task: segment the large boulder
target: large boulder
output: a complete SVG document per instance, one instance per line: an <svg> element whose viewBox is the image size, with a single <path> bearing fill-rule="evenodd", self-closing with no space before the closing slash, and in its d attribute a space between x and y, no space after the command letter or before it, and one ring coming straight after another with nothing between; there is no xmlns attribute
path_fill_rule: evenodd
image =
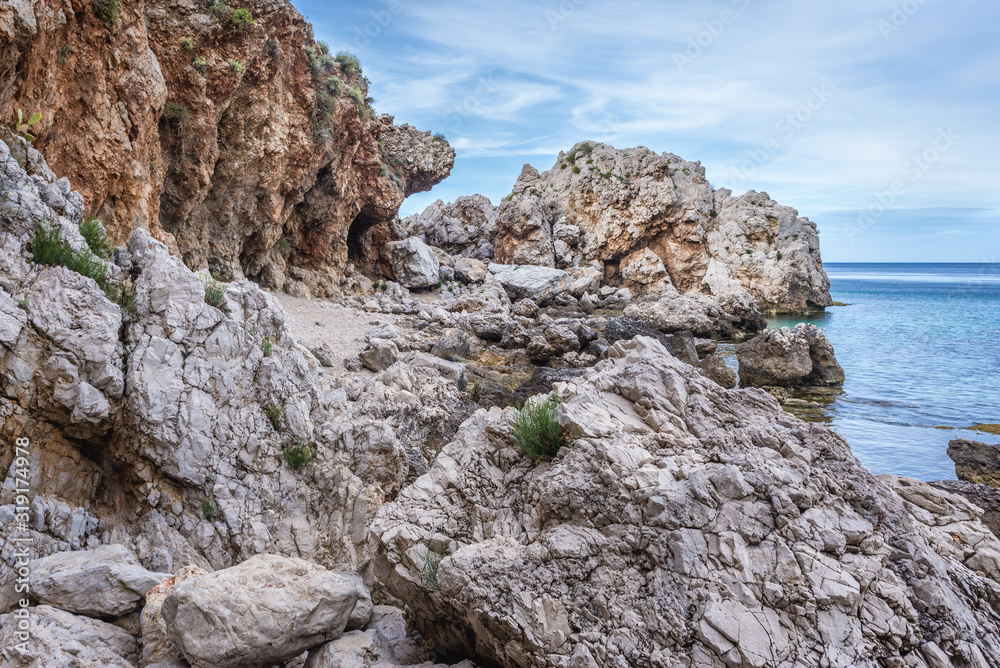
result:
<svg viewBox="0 0 1000 668"><path fill-rule="evenodd" d="M540 305L546 303L569 288L572 282L568 272L541 266L525 265L509 265L489 264L489 270L506 291L511 300L528 299Z"/></svg>
<svg viewBox="0 0 1000 668"><path fill-rule="evenodd" d="M143 568L132 551L122 545L101 545L92 550L61 552L33 561L31 571L31 594L37 601L74 613L97 617L113 617L123 615L136 609L148 592L170 576L164 573L154 573Z"/></svg>
<svg viewBox="0 0 1000 668"><path fill-rule="evenodd" d="M420 213L402 220L408 235L422 238L426 243L442 249L451 254L488 261L493 259L493 247L489 240L495 221L497 209L487 197L480 195L460 196L454 202L446 204L441 200L437 200ZM459 266L456 262L456 274Z"/></svg>
<svg viewBox="0 0 1000 668"><path fill-rule="evenodd" d="M580 377L558 385L557 419L574 439L550 460L536 463L511 442L512 410L482 410L465 423L428 472L380 510L371 529L376 573L391 594L407 604L420 631L440 648L482 657L484 662L512 666L687 666L691 668L753 667L1000 665L1000 543L979 520L980 511L963 499L913 480L873 476L856 461L847 443L833 431L786 414L769 394L756 389L726 390L668 354L658 342L642 337L613 345L606 359Z"/></svg>
<svg viewBox="0 0 1000 668"><path fill-rule="evenodd" d="M148 592L140 617L140 625L142 644L142 657L145 664L181 659L183 655L180 649L169 640L166 623L162 614L163 603L170 591L180 582L207 574L207 571L195 566L187 566L178 571L177 575L166 580Z"/></svg>
<svg viewBox="0 0 1000 668"><path fill-rule="evenodd" d="M383 248L383 252L391 268L394 279L403 286L409 288L425 288L434 285L439 281L440 263L437 256L429 246L416 238L409 238L404 240L387 243Z"/></svg>
<svg viewBox="0 0 1000 668"><path fill-rule="evenodd" d="M304 651L340 636L348 623L358 600L358 590L354 581L304 560L274 555L258 555L237 566L177 583L163 601L162 612L171 642L178 647L189 662L201 668L262 668L294 658Z"/></svg>
<svg viewBox="0 0 1000 668"><path fill-rule="evenodd" d="M840 386L845 380L844 372L836 359L832 345L820 329L811 324L799 323L794 329L783 328L776 330L767 330L753 339L736 347L740 380L743 386L765 387L770 386Z"/></svg>
<svg viewBox="0 0 1000 668"><path fill-rule="evenodd" d="M949 442L947 452L948 456L954 461L957 478L968 482L1000 488L1000 445L986 443L963 439L956 439Z"/></svg>
<svg viewBox="0 0 1000 668"><path fill-rule="evenodd" d="M626 316L645 322L655 329L664 332L690 331L697 336L708 336L731 335L740 331L757 331L766 325L755 306L734 298L722 301L704 295L694 294L677 295L669 293L658 299L629 304L623 312Z"/></svg>
<svg viewBox="0 0 1000 668"><path fill-rule="evenodd" d="M0 615L0 665L25 668L133 668L139 664L139 648L137 642L126 630L104 621L76 615L45 605L24 609L24 613L17 611ZM28 614L29 626L24 628L24 614Z"/></svg>
<svg viewBox="0 0 1000 668"><path fill-rule="evenodd" d="M776 204L766 193L749 192L736 198L726 189L713 190L702 165L669 153L657 154L644 147L620 149L594 142L580 142L567 153L560 153L552 168L542 173L526 164L510 193L500 204L491 236L497 261L506 264L534 264L569 268L597 261L609 277L617 274L639 293L666 290L672 285L682 292L707 292L719 298L738 289L747 289L763 310L802 310L831 305L828 279L823 269L816 226L793 209Z"/></svg>

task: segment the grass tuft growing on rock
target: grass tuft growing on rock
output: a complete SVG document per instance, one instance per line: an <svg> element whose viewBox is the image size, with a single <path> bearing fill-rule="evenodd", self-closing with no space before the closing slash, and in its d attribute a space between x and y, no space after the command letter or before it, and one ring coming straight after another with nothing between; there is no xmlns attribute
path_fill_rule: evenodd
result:
<svg viewBox="0 0 1000 668"><path fill-rule="evenodd" d="M107 29L114 30L114 25L120 16L122 11L122 7L121 0L95 0L95 7L98 18Z"/></svg>
<svg viewBox="0 0 1000 668"><path fill-rule="evenodd" d="M425 558L424 572L423 575L428 586L435 591L440 591L437 575L440 563L446 555L440 552L434 550L428 549Z"/></svg>
<svg viewBox="0 0 1000 668"><path fill-rule="evenodd" d="M546 401L522 407L516 413L511 423L511 435L516 445L534 460L551 459L563 446L568 445L569 441L564 430L557 420L558 397L554 395Z"/></svg>
<svg viewBox="0 0 1000 668"><path fill-rule="evenodd" d="M280 432L283 427L283 412L281 407L276 405L271 405L266 410L266 414L275 431L279 431Z"/></svg>
<svg viewBox="0 0 1000 668"><path fill-rule="evenodd" d="M80 227L80 232L86 241L91 251L96 255L101 258L107 259L113 253L114 248L108 239L101 220L96 218L88 218Z"/></svg>
<svg viewBox="0 0 1000 668"><path fill-rule="evenodd" d="M204 517L207 521L212 522L218 514L218 506L216 501L212 499L205 499L202 503L202 509Z"/></svg>
<svg viewBox="0 0 1000 668"><path fill-rule="evenodd" d="M31 243L32 262L53 266L63 266L75 272L93 279L97 282L101 289L107 292L109 287L107 264L95 255L88 251L77 251L64 239L59 231L43 223L39 223Z"/></svg>
<svg viewBox="0 0 1000 668"><path fill-rule="evenodd" d="M297 470L309 465L315 461L316 457L316 450L313 444L305 439L300 439L296 441L286 443L283 448L283 452L285 460L292 468Z"/></svg>
<svg viewBox="0 0 1000 668"><path fill-rule="evenodd" d="M213 277L208 279L203 279L205 290L205 303L216 308L221 308L227 289L227 285Z"/></svg>
<svg viewBox="0 0 1000 668"><path fill-rule="evenodd" d="M361 66L358 57L349 51L340 51L336 54L335 59L341 66L344 73L348 75L356 74L361 72Z"/></svg>

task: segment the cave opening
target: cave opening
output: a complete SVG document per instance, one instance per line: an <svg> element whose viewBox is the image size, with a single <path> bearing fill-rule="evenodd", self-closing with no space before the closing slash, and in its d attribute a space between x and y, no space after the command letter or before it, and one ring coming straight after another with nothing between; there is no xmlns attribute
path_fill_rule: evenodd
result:
<svg viewBox="0 0 1000 668"><path fill-rule="evenodd" d="M372 230L378 221L367 215L362 210L353 220L348 230L347 243L348 259L358 265L371 266L377 262L377 248L373 245Z"/></svg>

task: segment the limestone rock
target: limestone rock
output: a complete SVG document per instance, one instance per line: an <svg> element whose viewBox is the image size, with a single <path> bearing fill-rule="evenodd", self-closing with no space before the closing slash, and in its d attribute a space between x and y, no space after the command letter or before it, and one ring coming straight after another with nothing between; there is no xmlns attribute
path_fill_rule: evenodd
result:
<svg viewBox="0 0 1000 668"><path fill-rule="evenodd" d="M139 649L135 639L127 632L117 626L91 618L79 616L45 605L25 609L30 617L30 638L27 642L28 652L21 652L16 646L23 641L17 635L20 618L16 612L0 615L0 663L6 666L21 666L25 668L133 668L138 665Z"/></svg>
<svg viewBox="0 0 1000 668"><path fill-rule="evenodd" d="M695 365L709 378L717 383L724 388L731 389L736 387L739 381L738 373L726 364L724 360L714 354L710 354Z"/></svg>
<svg viewBox="0 0 1000 668"><path fill-rule="evenodd" d="M370 341L368 347L359 353L359 358L364 366L373 371L381 371L390 367L399 357L400 351L394 342L386 339L375 338Z"/></svg>
<svg viewBox="0 0 1000 668"><path fill-rule="evenodd" d="M407 218L403 222L409 236L422 237L426 243L441 248L451 254L482 261L489 261L493 259L493 247L489 240L489 236L495 223L497 210L487 198L481 195L459 197L455 202L446 204L441 200L436 201L419 214ZM465 280L460 272L460 264L456 262L456 272L461 280Z"/></svg>
<svg viewBox="0 0 1000 668"><path fill-rule="evenodd" d="M455 263L455 273L457 278L465 283L480 283L486 278L487 272L487 265L483 261L471 258L458 258Z"/></svg>
<svg viewBox="0 0 1000 668"><path fill-rule="evenodd" d="M340 636L348 622L358 600L358 591L353 581L303 560L272 555L257 555L237 566L177 583L163 601L162 612L170 639L193 665L206 668L263 667L291 659L305 650Z"/></svg>
<svg viewBox="0 0 1000 668"><path fill-rule="evenodd" d="M963 480L942 480L929 483L935 487L963 497L984 511L982 518L983 523L992 530L994 534L1000 537L1000 489L982 484L971 483Z"/></svg>
<svg viewBox="0 0 1000 668"><path fill-rule="evenodd" d="M541 266L519 265L509 265L489 264L489 270L506 291L511 300L529 299L538 304L546 303L559 294L567 290L571 283L569 275L564 271Z"/></svg>
<svg viewBox="0 0 1000 668"><path fill-rule="evenodd" d="M1000 489L1000 446L964 439L956 439L949 442L947 454L955 463L956 474L959 479L972 483L985 485Z"/></svg>
<svg viewBox="0 0 1000 668"><path fill-rule="evenodd" d="M753 339L737 347L740 381L743 386L828 386L839 385L844 382L844 373L836 359L832 346L821 330L814 325L801 323L792 329L767 330Z"/></svg>
<svg viewBox="0 0 1000 668"><path fill-rule="evenodd" d="M644 321L655 329L664 332L690 331L696 336L708 336L729 335L736 331L755 331L762 328L765 324L760 314L753 309L746 313L729 308L731 302L720 302L707 296L694 294L684 294L679 296L666 295L655 300L637 302L629 305L624 309L624 314L628 317Z"/></svg>
<svg viewBox="0 0 1000 668"><path fill-rule="evenodd" d="M671 153L656 154L643 147L620 149L593 142L581 142L568 153L560 153L553 168L542 173L526 165L508 197L500 204L492 237L497 263L571 267L598 261L609 276L617 272L637 290L669 290L668 282L682 292L704 292L720 298L738 289L747 289L761 309L798 311L830 305L829 282L823 270L815 225L790 208L777 205L764 193L750 192L736 199L726 190L713 191L699 162L689 162ZM565 230L578 229L579 247L574 249ZM662 264L664 284L658 284Z"/></svg>
<svg viewBox="0 0 1000 668"><path fill-rule="evenodd" d="M166 579L159 585L148 592L141 614L142 657L145 664L181 659L183 655L180 649L168 639L167 626L162 614L162 606L166 597L176 584L185 580L207 574L207 571L195 566L186 566L178 571L177 575Z"/></svg>
<svg viewBox="0 0 1000 668"><path fill-rule="evenodd" d="M476 655L500 665L564 666L568 665L763 666L991 665L1000 661L1000 543L977 518L982 513L965 500L916 481L868 474L836 433L786 414L772 397L757 389L726 390L673 357L656 341L641 337L614 345L597 366L557 385L559 423L577 437L549 462L533 463L510 441L510 411L482 410L466 423L425 474L379 511L371 530L376 574L391 594L408 604L420 633L440 647Z"/></svg>
<svg viewBox="0 0 1000 668"><path fill-rule="evenodd" d="M409 238L404 240L389 243L384 246L384 251L396 282L408 288L423 288L432 286L439 281L440 262L431 248L416 238Z"/></svg>
<svg viewBox="0 0 1000 668"><path fill-rule="evenodd" d="M161 583L168 575L148 571L140 566L137 557L123 545L101 545L92 550L56 553L33 562L31 572L31 593L36 600L69 612L97 617L115 617L133 611L145 597L147 592Z"/></svg>

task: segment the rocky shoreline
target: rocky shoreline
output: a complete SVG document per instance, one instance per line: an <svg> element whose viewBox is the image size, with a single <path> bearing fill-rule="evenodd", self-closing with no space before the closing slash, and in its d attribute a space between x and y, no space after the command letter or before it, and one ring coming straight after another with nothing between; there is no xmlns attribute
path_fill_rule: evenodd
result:
<svg viewBox="0 0 1000 668"><path fill-rule="evenodd" d="M60 131L110 107L110 92L77 119L46 120L36 143L0 128L0 594L0 664L37 667L271 668L506 667L984 667L1000 665L1000 457L996 446L955 440L950 448L960 481L925 482L867 472L838 433L785 411L804 395L835 392L845 378L829 340L811 324L769 331L762 314L807 311L832 305L815 225L763 193L712 189L700 164L669 154L581 141L543 173L527 165L499 205L473 194L399 221L399 203L445 178L455 154L445 140L369 112L370 104L333 96L339 85L368 90L355 59L330 55L288 3L253 1L247 6L257 26L241 38L220 8L152 3L145 22L132 6L103 22L83 11L63 15L19 5L0 15L0 28L18 37L0 49L0 60L19 64L31 50L54 54L53 31L79 46L68 58L106 54L105 31L143 56L104 76L112 92L144 80L153 110L124 107L134 134L113 162L76 164ZM64 101L94 84L37 74L10 83L5 101L31 102L46 92ZM272 114L283 114L285 133L277 145L248 129L274 126ZM190 67L185 44L212 50L201 71ZM167 112L168 94L199 112L183 118ZM735 346L736 370L719 355L720 342ZM103 135L82 138L112 151L117 144ZM187 35L167 10L194 22ZM248 110L241 121L223 111L233 104Z"/></svg>

